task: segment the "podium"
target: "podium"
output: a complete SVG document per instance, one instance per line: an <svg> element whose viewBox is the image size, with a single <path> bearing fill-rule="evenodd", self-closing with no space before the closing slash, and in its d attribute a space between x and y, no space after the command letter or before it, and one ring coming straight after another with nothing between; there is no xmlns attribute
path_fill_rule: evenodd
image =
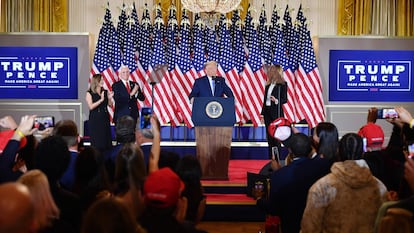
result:
<svg viewBox="0 0 414 233"><path fill-rule="evenodd" d="M232 132L235 121L235 117L234 98L206 97L196 97L194 99L192 113L192 118L195 128L196 149L197 157L201 165L202 171L202 179L224 180L228 180L228 166L230 157L232 136Z"/></svg>

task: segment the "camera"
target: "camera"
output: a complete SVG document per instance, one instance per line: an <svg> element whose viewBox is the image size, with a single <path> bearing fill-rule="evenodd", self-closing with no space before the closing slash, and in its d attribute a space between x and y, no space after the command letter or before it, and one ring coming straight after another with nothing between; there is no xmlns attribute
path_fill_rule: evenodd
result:
<svg viewBox="0 0 414 233"><path fill-rule="evenodd" d="M398 114L394 108L384 108L382 109L378 109L377 116L378 119L385 119L394 118L398 118Z"/></svg>
<svg viewBox="0 0 414 233"><path fill-rule="evenodd" d="M54 127L55 123L54 117L52 116L37 116L36 118L35 116L33 128L37 128L40 131L42 131L48 128Z"/></svg>
<svg viewBox="0 0 414 233"><path fill-rule="evenodd" d="M141 110L140 124L140 128L143 129L151 128L151 123L150 121L152 113L152 109L149 107L143 107Z"/></svg>

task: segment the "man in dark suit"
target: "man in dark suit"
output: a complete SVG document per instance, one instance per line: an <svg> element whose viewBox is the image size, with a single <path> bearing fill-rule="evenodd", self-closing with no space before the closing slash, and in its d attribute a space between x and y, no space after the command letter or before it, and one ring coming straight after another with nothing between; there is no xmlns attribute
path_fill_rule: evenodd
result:
<svg viewBox="0 0 414 233"><path fill-rule="evenodd" d="M280 168L271 174L270 196L268 200L259 197L255 194L256 198L258 197L257 205L267 210L270 215L279 216L281 224L282 232L299 233L301 220L306 204L307 196L309 188L320 178L324 176L330 172L330 164L328 160L321 158L316 158L312 159L309 157L312 150L310 138L301 132L293 135L286 144L290 151L293 158L292 162L286 166Z"/></svg>
<svg viewBox="0 0 414 233"><path fill-rule="evenodd" d="M208 61L204 67L207 75L200 78L196 79L191 92L189 95L190 101L193 102L193 97L234 97L232 90L228 86L225 81L224 77L217 77L217 63L214 61Z"/></svg>
<svg viewBox="0 0 414 233"><path fill-rule="evenodd" d="M122 66L119 73L120 80L116 82L112 85L112 89L114 93L115 108L114 113L114 117L113 119L116 124L117 119L122 116L127 115L131 116L136 123L139 113L137 103L137 98L142 102L145 98L140 88L138 83L129 80L130 72L129 68L126 66Z"/></svg>

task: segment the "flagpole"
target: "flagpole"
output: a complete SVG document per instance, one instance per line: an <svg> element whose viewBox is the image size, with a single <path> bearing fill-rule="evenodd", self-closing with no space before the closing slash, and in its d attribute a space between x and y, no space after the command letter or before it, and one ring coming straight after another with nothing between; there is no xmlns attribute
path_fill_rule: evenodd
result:
<svg viewBox="0 0 414 233"><path fill-rule="evenodd" d="M156 83L157 82L150 82L151 88L152 86L151 99L152 99L151 108L152 112L151 110L152 113L154 109L154 87Z"/></svg>
<svg viewBox="0 0 414 233"><path fill-rule="evenodd" d="M276 84L278 88L278 100L277 98L278 102L278 117L281 117L280 112L281 114L281 103L280 98L281 92L280 94L281 90L281 86L280 84Z"/></svg>

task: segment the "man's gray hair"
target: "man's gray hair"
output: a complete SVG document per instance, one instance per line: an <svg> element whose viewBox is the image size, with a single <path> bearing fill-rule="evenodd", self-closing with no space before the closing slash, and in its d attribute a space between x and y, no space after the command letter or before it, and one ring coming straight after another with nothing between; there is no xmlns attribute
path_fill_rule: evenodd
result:
<svg viewBox="0 0 414 233"><path fill-rule="evenodd" d="M154 137L153 133L152 133L151 129L139 129L139 130L145 138L149 139L153 139Z"/></svg>
<svg viewBox="0 0 414 233"><path fill-rule="evenodd" d="M154 136L151 129L150 128L146 128L142 129L139 120L136 125L135 129L142 134L145 138L149 139L153 139L154 137Z"/></svg>

